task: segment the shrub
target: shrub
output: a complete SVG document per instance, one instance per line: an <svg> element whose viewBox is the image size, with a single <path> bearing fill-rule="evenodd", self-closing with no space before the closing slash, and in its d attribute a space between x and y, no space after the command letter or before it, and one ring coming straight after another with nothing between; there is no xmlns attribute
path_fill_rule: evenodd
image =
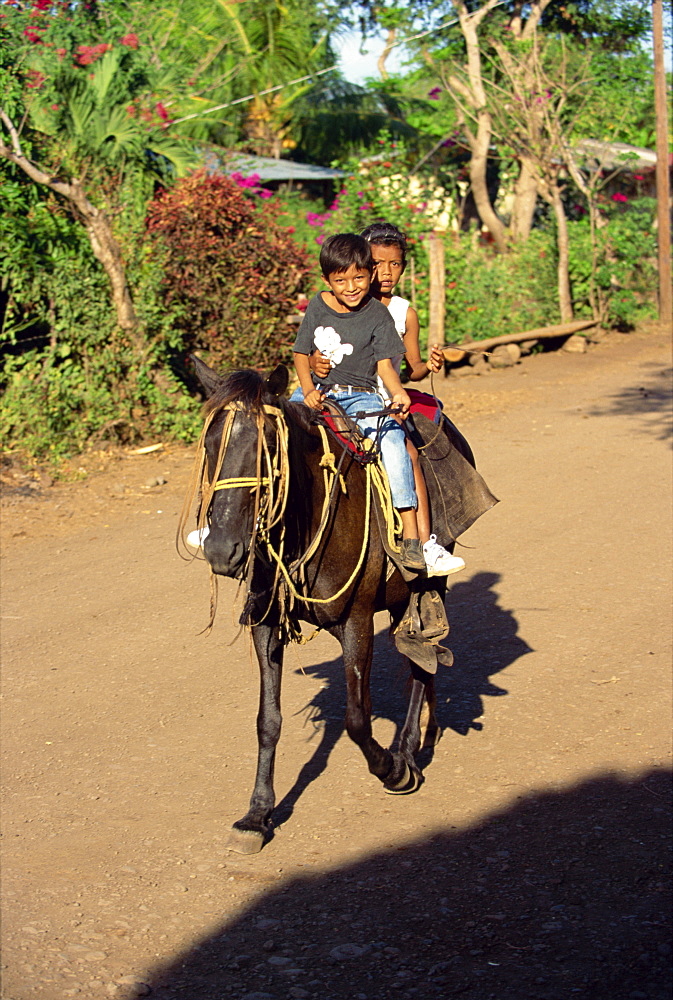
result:
<svg viewBox="0 0 673 1000"><path fill-rule="evenodd" d="M570 275L574 303L579 315L592 316L591 300L593 296L597 317L605 326L632 327L640 319L652 314L655 308L654 290L657 286L657 245L654 224L656 201L650 198L641 198L630 201L624 196L615 195L601 206L600 221L592 248L588 217L569 223L570 261Z"/></svg>
<svg viewBox="0 0 673 1000"><path fill-rule="evenodd" d="M280 361L289 361L294 337L286 319L297 311L297 296L305 289L312 266L308 254L292 240L291 235L270 216L269 202L252 202L232 179L197 173L162 192L148 208L147 231L164 266L163 286L167 305L175 311L174 328L181 333L183 348L207 350L210 363L217 367L269 367Z"/></svg>
<svg viewBox="0 0 673 1000"><path fill-rule="evenodd" d="M496 255L491 247L474 245L470 234L450 234L445 241L446 277L446 341L451 342L482 339L548 325L559 321L556 287L556 250L553 235L546 230L534 230L527 241L513 248L505 255Z"/></svg>
<svg viewBox="0 0 673 1000"><path fill-rule="evenodd" d="M0 434L6 447L20 452L28 459L57 461L85 448L92 441L126 442L161 435L190 441L197 432L199 407L171 373L167 363L180 342L171 328L172 317L162 298L160 262L148 256L134 231L124 234L124 255L147 348L141 360L116 325L109 304L109 286L82 228L52 196L43 197L37 189L7 169L0 185L0 234L9 251L0 259L2 330L0 337L0 384L3 390L0 408Z"/></svg>

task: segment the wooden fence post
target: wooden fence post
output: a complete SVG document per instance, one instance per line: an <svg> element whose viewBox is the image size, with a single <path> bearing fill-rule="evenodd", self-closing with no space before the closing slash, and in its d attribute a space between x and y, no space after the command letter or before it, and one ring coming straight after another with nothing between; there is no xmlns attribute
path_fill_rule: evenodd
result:
<svg viewBox="0 0 673 1000"><path fill-rule="evenodd" d="M428 234L429 272L429 313L428 336L428 351L433 344L444 345L445 293L444 247L441 231L433 231Z"/></svg>

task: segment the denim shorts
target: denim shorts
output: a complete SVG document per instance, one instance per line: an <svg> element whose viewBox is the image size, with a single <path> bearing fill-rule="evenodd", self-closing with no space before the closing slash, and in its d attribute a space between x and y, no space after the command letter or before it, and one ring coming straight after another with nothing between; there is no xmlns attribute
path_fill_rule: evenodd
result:
<svg viewBox="0 0 673 1000"><path fill-rule="evenodd" d="M374 417L357 419L352 415L360 411L375 412L385 408L386 404L379 393L332 391L326 389L328 397L334 399L357 424L364 436L374 439L378 438L383 464L389 478L393 504L398 509L417 508L417 499L414 482L413 466L406 445L406 437L402 426L390 417ZM291 402L303 402L304 396L300 386L291 396Z"/></svg>

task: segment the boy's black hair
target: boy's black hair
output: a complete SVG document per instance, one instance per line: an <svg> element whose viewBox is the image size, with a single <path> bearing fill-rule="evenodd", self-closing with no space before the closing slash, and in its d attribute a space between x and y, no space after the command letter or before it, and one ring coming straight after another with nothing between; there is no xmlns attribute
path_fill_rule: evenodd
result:
<svg viewBox="0 0 673 1000"><path fill-rule="evenodd" d="M328 277L334 273L342 273L346 271L354 264L357 268L372 272L373 266L371 251L369 244L362 236L351 233L334 234L326 239L321 248L319 259L321 269L324 276Z"/></svg>
<svg viewBox="0 0 673 1000"><path fill-rule="evenodd" d="M405 234L397 227L392 224L385 221L381 221L372 224L363 229L361 236L370 244L374 244L384 246L395 246L401 251L403 270L406 266L407 240Z"/></svg>

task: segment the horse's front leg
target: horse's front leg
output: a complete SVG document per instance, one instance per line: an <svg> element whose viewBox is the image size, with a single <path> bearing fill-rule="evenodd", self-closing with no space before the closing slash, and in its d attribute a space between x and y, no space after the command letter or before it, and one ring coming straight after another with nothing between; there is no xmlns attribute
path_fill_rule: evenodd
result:
<svg viewBox="0 0 673 1000"><path fill-rule="evenodd" d="M280 734L282 721L280 705L280 698L284 645L278 637L278 628L258 624L252 628L253 641L259 662L260 674L260 698L257 718L258 758L256 777L249 810L244 817L234 823L227 843L228 849L245 854L253 854L260 851L270 830L269 819L275 804L275 794L273 784L276 749Z"/></svg>
<svg viewBox="0 0 673 1000"><path fill-rule="evenodd" d="M413 777L412 770L402 753L393 753L379 744L373 736L371 722L370 674L373 650L373 620L371 616L358 619L351 616L345 625L334 631L342 646L346 678L347 694L346 726L349 737L359 746L367 762L370 772L382 781L386 790L415 790L419 783ZM419 773L413 764L413 772Z"/></svg>

